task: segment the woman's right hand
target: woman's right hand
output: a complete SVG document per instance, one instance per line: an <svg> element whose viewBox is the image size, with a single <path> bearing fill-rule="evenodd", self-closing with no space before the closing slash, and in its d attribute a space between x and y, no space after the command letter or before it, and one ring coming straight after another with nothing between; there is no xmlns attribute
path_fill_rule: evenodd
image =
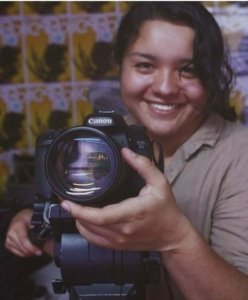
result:
<svg viewBox="0 0 248 300"><path fill-rule="evenodd" d="M28 231L32 228L31 224L31 220L33 212L32 209L23 209L14 216L11 221L8 229L6 235L5 247L11 252L16 255L22 257L34 256L34 255L38 256L42 255L42 250L33 244L31 242L28 237Z"/></svg>

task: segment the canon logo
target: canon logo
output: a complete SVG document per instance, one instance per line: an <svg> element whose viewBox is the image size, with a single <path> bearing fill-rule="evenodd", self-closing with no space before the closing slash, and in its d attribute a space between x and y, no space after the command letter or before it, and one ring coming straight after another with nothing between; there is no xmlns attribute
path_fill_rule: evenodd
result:
<svg viewBox="0 0 248 300"><path fill-rule="evenodd" d="M88 121L89 124L92 125L112 125L113 123L113 122L112 118L104 117L93 117L95 118L90 118Z"/></svg>

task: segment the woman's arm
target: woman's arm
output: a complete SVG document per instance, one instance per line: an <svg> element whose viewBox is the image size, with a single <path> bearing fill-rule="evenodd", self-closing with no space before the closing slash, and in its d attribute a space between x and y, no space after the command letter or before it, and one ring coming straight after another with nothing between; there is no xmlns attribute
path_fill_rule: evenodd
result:
<svg viewBox="0 0 248 300"><path fill-rule="evenodd" d="M185 243L180 245L176 250L162 251L162 260L165 267L172 277L186 299L195 300L201 299L202 300L230 300L228 299L243 300L247 299L248 293L248 276L232 266L212 250L211 248L199 234L189 224L189 231L185 239Z"/></svg>

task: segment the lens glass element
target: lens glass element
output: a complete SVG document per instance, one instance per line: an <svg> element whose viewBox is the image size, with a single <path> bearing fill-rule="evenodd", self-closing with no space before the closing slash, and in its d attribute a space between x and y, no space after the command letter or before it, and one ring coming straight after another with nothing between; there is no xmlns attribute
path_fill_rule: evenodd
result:
<svg viewBox="0 0 248 300"><path fill-rule="evenodd" d="M74 200L78 202L85 202L99 197L114 185L116 180L119 167L120 154L116 146L113 141L101 132L91 128L79 127L67 131L56 139L52 145L47 157L47 175L50 183L57 193L66 198Z"/></svg>

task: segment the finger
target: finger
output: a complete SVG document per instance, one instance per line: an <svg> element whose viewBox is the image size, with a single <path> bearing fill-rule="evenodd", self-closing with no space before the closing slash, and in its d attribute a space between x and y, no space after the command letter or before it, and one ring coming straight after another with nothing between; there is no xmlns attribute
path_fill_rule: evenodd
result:
<svg viewBox="0 0 248 300"><path fill-rule="evenodd" d="M151 185L155 187L160 187L165 182L165 178L164 176L159 169L155 166L153 162L146 157L142 155L139 155L131 150L131 149L125 147L122 149L122 153L123 157L128 164L144 179L147 185Z"/></svg>
<svg viewBox="0 0 248 300"><path fill-rule="evenodd" d="M119 231L119 225L117 229L111 227L108 229L98 226L90 226L87 224L83 226L77 220L76 225L78 230L81 235L90 243L97 245L97 246L110 248L116 250L130 250L147 249L147 246L142 239L140 241L140 237L135 234L134 236L128 231L126 232L121 229ZM150 250L150 245L148 245L148 246ZM125 227L125 223L123 227Z"/></svg>
<svg viewBox="0 0 248 300"><path fill-rule="evenodd" d="M10 247L14 248L21 252L25 255L41 255L42 253L40 249L35 246L29 241L27 236L22 234L18 232L9 232L11 233L7 234L6 243Z"/></svg>
<svg viewBox="0 0 248 300"><path fill-rule="evenodd" d="M119 239L119 235L120 229L119 231L119 226L113 227L115 226L102 226L94 225L84 221L78 221L77 219L76 224L76 226L80 234L83 236L88 240L89 236L92 234L98 235L101 236L110 241L114 241Z"/></svg>
<svg viewBox="0 0 248 300"><path fill-rule="evenodd" d="M115 241L114 237L112 233L103 232L102 229L101 231L99 226L95 231L92 227L87 226L83 226L77 222L76 221L76 225L80 234L90 243L100 247L115 249L115 243L112 242ZM112 236L111 238L109 237Z"/></svg>
<svg viewBox="0 0 248 300"><path fill-rule="evenodd" d="M26 257L26 253L21 249L19 247L16 242L7 237L5 243L5 248L14 254L18 256L24 257L25 255Z"/></svg>
<svg viewBox="0 0 248 300"><path fill-rule="evenodd" d="M38 256L42 255L42 253L41 249L31 243L28 239L24 239L22 243L23 248L22 246L23 252L24 250L26 254L34 255Z"/></svg>
<svg viewBox="0 0 248 300"><path fill-rule="evenodd" d="M139 218L139 215L142 215L142 209L141 204L138 198L130 198L115 204L108 205L102 208L99 208L83 206L67 200L63 201L61 205L66 210L71 213L72 216L80 221L90 223L99 226L104 226L123 223L130 222L134 218ZM133 212L137 210L140 212L136 212L136 216Z"/></svg>
<svg viewBox="0 0 248 300"><path fill-rule="evenodd" d="M20 250L13 247L6 247L8 251L9 251L13 254L20 257L23 257L28 256L26 255L21 251Z"/></svg>
<svg viewBox="0 0 248 300"><path fill-rule="evenodd" d="M97 228L93 226L86 225L82 225L80 222L76 221L76 226L80 234L90 243L92 243L98 246L106 246L110 239L110 235L114 236L113 235L113 234L114 233L110 234L105 230L102 230L102 228L98 227Z"/></svg>

